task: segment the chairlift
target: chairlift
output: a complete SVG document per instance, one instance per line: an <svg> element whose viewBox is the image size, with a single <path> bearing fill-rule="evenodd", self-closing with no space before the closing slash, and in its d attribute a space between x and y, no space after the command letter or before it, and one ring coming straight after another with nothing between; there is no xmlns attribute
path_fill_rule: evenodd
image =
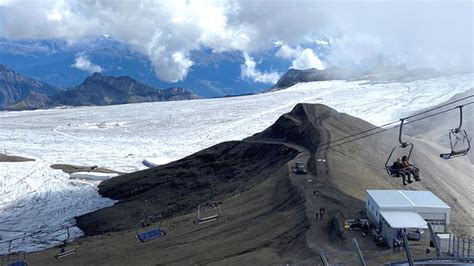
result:
<svg viewBox="0 0 474 266"><path fill-rule="evenodd" d="M394 147L389 155L388 159L386 160L385 167L387 174L393 177L398 177L398 172L394 167L392 163L394 161L392 157L395 153L395 151L402 150L407 150L408 152L406 155L409 161L410 159L414 145L411 143L409 143L402 141L402 134L403 126L405 119L400 119L399 140L400 145Z"/></svg>
<svg viewBox="0 0 474 266"><path fill-rule="evenodd" d="M198 224L202 224L210 222L216 221L218 218L222 213L222 211L219 202L215 201L209 201L198 205L197 215L197 219L192 223Z"/></svg>
<svg viewBox="0 0 474 266"><path fill-rule="evenodd" d="M66 228L67 232L67 238L68 239L64 240L62 247L61 245L61 248L54 257L57 259L60 259L65 257L76 253L78 249L78 247L76 243L72 248L68 248L67 245L67 240L69 240L70 236L69 227Z"/></svg>
<svg viewBox="0 0 474 266"><path fill-rule="evenodd" d="M463 105L458 106L460 113L460 122L458 127L454 129L451 129L449 133L450 153L444 153L440 154L440 157L447 160L458 157L465 156L470 150L471 145L470 140L466 131L462 129L462 122L463 114L462 109Z"/></svg>
<svg viewBox="0 0 474 266"><path fill-rule="evenodd" d="M28 265L26 261L26 252L22 251L18 251L20 252L10 253L4 256L0 265L15 266L26 266ZM6 261L6 264L2 264L5 263Z"/></svg>
<svg viewBox="0 0 474 266"><path fill-rule="evenodd" d="M150 241L157 238L165 236L167 234L161 228L162 215L157 215L159 216L150 216L140 222L137 226L136 234L135 234L138 241L143 243L144 242ZM150 230L143 231L139 232L139 228L146 226L147 226L149 220L154 220L154 221L158 220L158 226Z"/></svg>
<svg viewBox="0 0 474 266"><path fill-rule="evenodd" d="M27 266L26 257L26 252L22 251L13 252L11 251L12 247L12 242L20 238L15 238L17 239L11 239L7 241L8 243L8 249L7 253L2 256L1 257L0 265L15 266Z"/></svg>

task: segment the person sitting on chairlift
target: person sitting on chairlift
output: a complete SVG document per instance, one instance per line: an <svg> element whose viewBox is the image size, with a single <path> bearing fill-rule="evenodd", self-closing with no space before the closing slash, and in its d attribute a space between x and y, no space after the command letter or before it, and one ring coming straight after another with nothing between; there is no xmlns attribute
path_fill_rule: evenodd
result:
<svg viewBox="0 0 474 266"><path fill-rule="evenodd" d="M402 166L405 171L412 174L415 180L416 181L420 181L419 173L419 169L416 167L410 164L410 163L407 156L403 156L402 159Z"/></svg>
<svg viewBox="0 0 474 266"><path fill-rule="evenodd" d="M402 161L400 158L396 158L398 159L393 163L393 168L395 169L396 173L397 176L402 177L403 183L403 185L407 186L407 180L409 184L410 183L414 182L412 181L410 176L410 172L406 171L404 168Z"/></svg>

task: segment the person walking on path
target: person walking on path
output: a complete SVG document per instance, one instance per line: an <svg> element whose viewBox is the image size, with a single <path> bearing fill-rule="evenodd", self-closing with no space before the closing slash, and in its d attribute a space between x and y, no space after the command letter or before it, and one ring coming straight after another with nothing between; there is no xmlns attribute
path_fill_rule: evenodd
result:
<svg viewBox="0 0 474 266"><path fill-rule="evenodd" d="M320 192L318 191L320 190L313 190L313 196L318 197Z"/></svg>
<svg viewBox="0 0 474 266"><path fill-rule="evenodd" d="M319 212L320 216L320 220L324 219L323 218L323 216L325 212L325 207L321 207L323 208L320 208L320 214Z"/></svg>

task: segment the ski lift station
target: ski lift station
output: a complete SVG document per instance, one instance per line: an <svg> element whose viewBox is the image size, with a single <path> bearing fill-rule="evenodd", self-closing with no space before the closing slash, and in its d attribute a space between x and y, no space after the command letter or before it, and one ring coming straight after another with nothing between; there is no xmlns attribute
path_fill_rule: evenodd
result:
<svg viewBox="0 0 474 266"><path fill-rule="evenodd" d="M399 238L400 229L406 229L417 234L421 239L423 231L428 231L428 227L427 223L431 223L434 233L446 233L450 222L450 207L430 191L394 190L367 190L366 201L367 215L390 246ZM429 233L425 233L423 238L429 239Z"/></svg>

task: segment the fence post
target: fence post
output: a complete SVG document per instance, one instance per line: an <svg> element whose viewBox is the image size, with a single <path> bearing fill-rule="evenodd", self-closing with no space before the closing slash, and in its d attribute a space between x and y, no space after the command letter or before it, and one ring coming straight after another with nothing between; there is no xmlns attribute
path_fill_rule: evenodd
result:
<svg viewBox="0 0 474 266"><path fill-rule="evenodd" d="M463 238L462 241L462 257L466 256L465 255L465 238Z"/></svg>
<svg viewBox="0 0 474 266"><path fill-rule="evenodd" d="M460 243L460 239L459 238L461 237L457 237L457 246L456 257L460 257L459 254Z"/></svg>
<svg viewBox="0 0 474 266"><path fill-rule="evenodd" d="M431 223L428 222L427 224L430 232L430 235L433 241L435 247L436 253L436 257L441 257L440 245L432 227Z"/></svg>
<svg viewBox="0 0 474 266"><path fill-rule="evenodd" d="M451 255L451 241L452 237L450 233L448 240L448 254Z"/></svg>
<svg viewBox="0 0 474 266"><path fill-rule="evenodd" d="M8 254L11 254L11 246L14 239L10 240L9 241L8 250Z"/></svg>
<svg viewBox="0 0 474 266"><path fill-rule="evenodd" d="M408 242L406 230L407 229L403 229L402 232L403 242L407 258L409 265L409 266L413 266L414 264L413 257L412 257Z"/></svg>
<svg viewBox="0 0 474 266"><path fill-rule="evenodd" d="M467 257L470 257L470 253L471 245L472 240L470 238L468 241L468 252Z"/></svg>

